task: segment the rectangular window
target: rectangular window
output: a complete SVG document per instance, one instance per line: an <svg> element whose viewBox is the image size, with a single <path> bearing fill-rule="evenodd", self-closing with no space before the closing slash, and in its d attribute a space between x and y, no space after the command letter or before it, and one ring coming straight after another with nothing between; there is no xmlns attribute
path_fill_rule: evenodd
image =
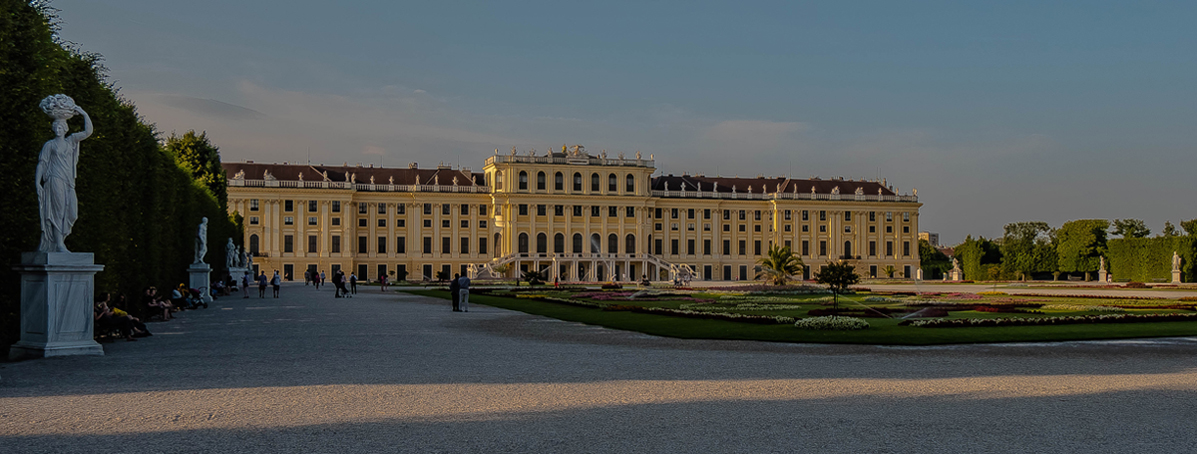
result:
<svg viewBox="0 0 1197 454"><path fill-rule="evenodd" d="M386 254L387 246L386 248L387 242L387 237L377 237L377 254Z"/></svg>
<svg viewBox="0 0 1197 454"><path fill-rule="evenodd" d="M906 234L910 233L910 229L909 226L903 226L903 233L907 233Z"/></svg>
<svg viewBox="0 0 1197 454"><path fill-rule="evenodd" d="M358 241L358 254L367 254L367 237L359 236Z"/></svg>
<svg viewBox="0 0 1197 454"><path fill-rule="evenodd" d="M358 221L358 226L361 227L367 227L367 222L369 221L365 218L359 218Z"/></svg>
<svg viewBox="0 0 1197 454"><path fill-rule="evenodd" d="M784 243L784 247L787 248L792 248L792 244L791 240L785 240Z"/></svg>
<svg viewBox="0 0 1197 454"><path fill-rule="evenodd" d="M695 229L695 224L693 223L687 223L687 230L690 231L694 231Z"/></svg>
<svg viewBox="0 0 1197 454"><path fill-rule="evenodd" d="M804 221L809 221L809 211L807 210L802 210L801 215L801 220Z"/></svg>
<svg viewBox="0 0 1197 454"><path fill-rule="evenodd" d="M528 214L528 205L526 204L519 204L518 207L518 215L521 216L527 216Z"/></svg>
<svg viewBox="0 0 1197 454"><path fill-rule="evenodd" d="M851 212L849 211L845 211L844 214L844 221L847 222L851 222Z"/></svg>
<svg viewBox="0 0 1197 454"><path fill-rule="evenodd" d="M679 230L679 224L675 222L673 223L671 223L671 230L675 231Z"/></svg>
<svg viewBox="0 0 1197 454"><path fill-rule="evenodd" d="M893 233L893 226L891 225L887 225L886 228L886 233Z"/></svg>
<svg viewBox="0 0 1197 454"><path fill-rule="evenodd" d="M395 248L397 254L406 254L406 240L405 236L398 236L396 239Z"/></svg>
<svg viewBox="0 0 1197 454"><path fill-rule="evenodd" d="M660 208L655 208L654 213L654 217L658 219L661 219L662 217L662 209Z"/></svg>
<svg viewBox="0 0 1197 454"><path fill-rule="evenodd" d="M693 256L691 255L695 255L695 240L691 239L687 239L687 254Z"/></svg>
<svg viewBox="0 0 1197 454"><path fill-rule="evenodd" d="M791 210L784 210L784 220L788 221L791 220L792 216L791 214Z"/></svg>
<svg viewBox="0 0 1197 454"><path fill-rule="evenodd" d="M819 220L821 221L825 221L826 219L826 211L820 211L819 214Z"/></svg>
<svg viewBox="0 0 1197 454"><path fill-rule="evenodd" d="M381 219L377 219L377 226L380 227L386 227L387 221L385 218L379 218Z"/></svg>
<svg viewBox="0 0 1197 454"><path fill-rule="evenodd" d="M626 211L625 216L628 218L634 218L635 216L635 207L628 206L630 207L626 207Z"/></svg>
<svg viewBox="0 0 1197 454"><path fill-rule="evenodd" d="M402 203L397 203L396 206L396 214L397 214L401 215L406 214L406 205Z"/></svg>
<svg viewBox="0 0 1197 454"><path fill-rule="evenodd" d="M730 210L723 210L722 217L723 220L730 220Z"/></svg>
<svg viewBox="0 0 1197 454"><path fill-rule="evenodd" d="M461 220L460 225L462 229L468 229L469 227L469 220Z"/></svg>
<svg viewBox="0 0 1197 454"><path fill-rule="evenodd" d="M826 232L827 230L827 225L819 225L819 232Z"/></svg>
<svg viewBox="0 0 1197 454"><path fill-rule="evenodd" d="M757 224L759 225L754 225L754 231L757 232L761 232L761 225Z"/></svg>
<svg viewBox="0 0 1197 454"><path fill-rule="evenodd" d="M426 237L428 236L424 237L423 236L422 253L427 254L432 254L432 237Z"/></svg>
<svg viewBox="0 0 1197 454"><path fill-rule="evenodd" d="M869 212L868 221L871 222L875 222L876 220L876 212L871 211Z"/></svg>
<svg viewBox="0 0 1197 454"><path fill-rule="evenodd" d="M690 219L694 219L695 217L695 210L691 208L687 210L687 218Z"/></svg>
<svg viewBox="0 0 1197 454"><path fill-rule="evenodd" d="M334 213L340 213L341 211L341 202L339 201L334 201L332 202L331 211Z"/></svg>
<svg viewBox="0 0 1197 454"><path fill-rule="evenodd" d="M613 206L609 206L611 207L608 207L608 216L614 218L618 216L618 212L617 207Z"/></svg>
<svg viewBox="0 0 1197 454"><path fill-rule="evenodd" d="M827 256L828 254L827 243L825 240L820 240L819 245L819 255L822 256Z"/></svg>
<svg viewBox="0 0 1197 454"><path fill-rule="evenodd" d="M671 255L678 255L679 251L679 243L678 239L671 239L670 242L671 242L671 246L670 251Z"/></svg>
<svg viewBox="0 0 1197 454"><path fill-rule="evenodd" d="M663 228L663 223L662 223L659 222L654 224L654 229L658 231L662 230Z"/></svg>
<svg viewBox="0 0 1197 454"><path fill-rule="evenodd" d="M711 224L709 223L704 223L703 226L704 226L703 229L705 231L710 231L711 229Z"/></svg>
<svg viewBox="0 0 1197 454"><path fill-rule="evenodd" d="M590 213L591 217L596 217L600 216L600 207L598 206L591 206Z"/></svg>
<svg viewBox="0 0 1197 454"><path fill-rule="evenodd" d="M430 203L424 203L422 209L423 207L423 214L426 215L432 215L432 204Z"/></svg>
<svg viewBox="0 0 1197 454"><path fill-rule="evenodd" d="M251 199L250 202L250 211L258 211L259 209L259 200L257 199Z"/></svg>
<svg viewBox="0 0 1197 454"><path fill-rule="evenodd" d="M448 219L443 219L441 224L443 229L444 228L446 229L450 228L450 220Z"/></svg>
<svg viewBox="0 0 1197 454"><path fill-rule="evenodd" d="M759 240L755 240L754 243L754 255L759 256L761 255L761 241Z"/></svg>
<svg viewBox="0 0 1197 454"><path fill-rule="evenodd" d="M441 209L441 214L446 216L451 214L451 208L449 204L445 203L446 204L441 204L442 210Z"/></svg>
<svg viewBox="0 0 1197 454"><path fill-rule="evenodd" d="M294 211L293 202L292 200L285 200L284 203L284 211L286 212L290 212Z"/></svg>
<svg viewBox="0 0 1197 454"><path fill-rule="evenodd" d="M471 206L467 204L461 204L460 207L460 214L463 216L468 216L470 211L469 207Z"/></svg>
<svg viewBox="0 0 1197 454"><path fill-rule="evenodd" d="M469 237L460 237L460 246L459 253L464 255L465 254L469 254Z"/></svg>
<svg viewBox="0 0 1197 454"><path fill-rule="evenodd" d="M755 210L754 213L754 220L756 221L760 221L761 219L761 211L759 210Z"/></svg>
<svg viewBox="0 0 1197 454"><path fill-rule="evenodd" d="M887 241L886 244L886 256L892 256L894 255L893 246L893 242L891 241Z"/></svg>
<svg viewBox="0 0 1197 454"><path fill-rule="evenodd" d="M673 208L672 210L671 208L671 217L672 219L676 219L679 217L679 213L677 208Z"/></svg>
<svg viewBox="0 0 1197 454"><path fill-rule="evenodd" d="M333 217L335 218L331 218L331 225L334 226L340 226L341 224L341 218L339 217Z"/></svg>
<svg viewBox="0 0 1197 454"><path fill-rule="evenodd" d="M259 225L259 217L255 216L251 216L253 217L250 217L250 225Z"/></svg>
<svg viewBox="0 0 1197 454"><path fill-rule="evenodd" d="M871 256L876 256L876 241L869 241L868 246L868 255Z"/></svg>
<svg viewBox="0 0 1197 454"><path fill-rule="evenodd" d="M886 212L886 221L888 222L892 222L893 220L893 216L892 212Z"/></svg>
<svg viewBox="0 0 1197 454"><path fill-rule="evenodd" d="M341 253L341 235L333 235L331 238L331 248L330 253Z"/></svg>
<svg viewBox="0 0 1197 454"><path fill-rule="evenodd" d="M809 232L809 225L804 224L804 225L800 226L802 227L801 230L803 232Z"/></svg>
<svg viewBox="0 0 1197 454"><path fill-rule="evenodd" d="M318 253L318 237L315 235L308 235L308 247L306 252L313 253Z"/></svg>
<svg viewBox="0 0 1197 454"><path fill-rule="evenodd" d="M290 216L286 216L288 217L284 217L284 225L293 225L294 223L294 218Z"/></svg>
<svg viewBox="0 0 1197 454"><path fill-rule="evenodd" d="M480 229L486 229L488 224L486 220L480 220L478 225Z"/></svg>
<svg viewBox="0 0 1197 454"><path fill-rule="evenodd" d="M655 254L660 255L661 255L662 251L662 240L660 239L655 239L654 242L654 246Z"/></svg>
<svg viewBox="0 0 1197 454"><path fill-rule="evenodd" d="M743 232L747 231L746 230L746 226L745 224L742 224L738 225L738 231Z"/></svg>
<svg viewBox="0 0 1197 454"><path fill-rule="evenodd" d="M801 255L804 256L808 256L810 255L809 250L809 241L807 240L802 240L801 243Z"/></svg>
<svg viewBox="0 0 1197 454"><path fill-rule="evenodd" d="M424 219L423 222L423 227L426 228L431 228L432 224L432 223L431 219Z"/></svg>
<svg viewBox="0 0 1197 454"><path fill-rule="evenodd" d="M746 210L739 210L738 217L739 220L745 220L746 218Z"/></svg>
<svg viewBox="0 0 1197 454"><path fill-rule="evenodd" d="M708 256L711 255L711 240L709 239L704 239L703 242L703 254Z"/></svg>
<svg viewBox="0 0 1197 454"><path fill-rule="evenodd" d="M746 241L744 240L739 240L738 243L738 251L739 255L746 255Z"/></svg>
<svg viewBox="0 0 1197 454"><path fill-rule="evenodd" d="M784 231L787 232L791 232L792 230L792 226L788 224L784 225Z"/></svg>
<svg viewBox="0 0 1197 454"><path fill-rule="evenodd" d="M441 254L447 254L451 253L451 237L442 237L442 247Z"/></svg>
<svg viewBox="0 0 1197 454"><path fill-rule="evenodd" d="M557 216L564 216L564 206L562 205L555 205L554 208L554 215Z"/></svg>
<svg viewBox="0 0 1197 454"><path fill-rule="evenodd" d="M573 205L572 208L572 215L576 217L581 217L582 215L582 206L578 205Z"/></svg>
<svg viewBox="0 0 1197 454"><path fill-rule="evenodd" d="M312 201L308 201L308 211L310 212L314 212L318 211L318 202L313 200Z"/></svg>
<svg viewBox="0 0 1197 454"><path fill-rule="evenodd" d="M547 206L543 204L538 204L536 208L537 216L546 216L547 214Z"/></svg>
<svg viewBox="0 0 1197 454"><path fill-rule="evenodd" d="M909 222L910 220L910 212L903 212L903 221L905 222Z"/></svg>
<svg viewBox="0 0 1197 454"><path fill-rule="evenodd" d="M869 225L868 232L871 233L875 233L876 231L876 226L874 225Z"/></svg>
<svg viewBox="0 0 1197 454"><path fill-rule="evenodd" d="M479 205L478 210L478 215L481 216L487 216L487 214L488 210L487 205Z"/></svg>
<svg viewBox="0 0 1197 454"><path fill-rule="evenodd" d="M732 255L731 254L730 240L723 240L722 244L723 250L722 248L723 255L728 256Z"/></svg>
<svg viewBox="0 0 1197 454"><path fill-rule="evenodd" d="M365 203L358 203L358 213L361 214L366 214L368 213L367 209L367 204Z"/></svg>
<svg viewBox="0 0 1197 454"><path fill-rule="evenodd" d="M387 204L383 203L378 203L377 205L376 203L377 210L377 214L386 214L387 212Z"/></svg>
<svg viewBox="0 0 1197 454"><path fill-rule="evenodd" d="M703 214L703 219L709 220L710 218L711 220L711 210L709 209L704 209Z"/></svg>
<svg viewBox="0 0 1197 454"><path fill-rule="evenodd" d="M484 255L488 253L487 251L488 249L487 238L481 236L478 241L478 253Z"/></svg>
<svg viewBox="0 0 1197 454"><path fill-rule="evenodd" d="M904 241L903 244L903 256L909 256L911 255L910 251L910 247L911 243L908 241Z"/></svg>

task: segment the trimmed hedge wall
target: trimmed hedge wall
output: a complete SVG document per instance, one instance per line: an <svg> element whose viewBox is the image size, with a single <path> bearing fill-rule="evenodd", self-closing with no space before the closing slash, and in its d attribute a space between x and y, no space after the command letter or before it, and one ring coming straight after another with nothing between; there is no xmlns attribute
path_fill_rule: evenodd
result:
<svg viewBox="0 0 1197 454"><path fill-rule="evenodd" d="M1197 268L1193 267L1197 259L1197 240L1189 236L1120 239L1108 240L1108 269L1116 281L1152 282L1156 280L1171 281L1171 261L1174 250L1182 258L1181 271L1183 282L1197 282Z"/></svg>
<svg viewBox="0 0 1197 454"><path fill-rule="evenodd" d="M193 238L201 216L209 217L209 263L222 268L227 237L242 238L211 190L194 181L159 144L157 131L139 118L133 105L120 97L104 79L98 56L63 47L53 36L54 22L53 10L40 3L34 4L21 0L0 0L0 107L0 156L4 156L0 182L0 266L0 355L19 338L20 285L19 274L11 269L23 252L36 250L40 235L34 174L42 144L53 137L50 118L38 108L42 97L62 92L72 97L91 116L96 132L81 144L76 185L80 215L65 245L74 252L93 252L97 263L106 266L96 277L96 291L122 293L136 303L144 286L155 285L162 289L187 281L186 268L193 258ZM78 115L69 121L72 133L82 129L82 120ZM140 308L135 304L129 309L136 313Z"/></svg>

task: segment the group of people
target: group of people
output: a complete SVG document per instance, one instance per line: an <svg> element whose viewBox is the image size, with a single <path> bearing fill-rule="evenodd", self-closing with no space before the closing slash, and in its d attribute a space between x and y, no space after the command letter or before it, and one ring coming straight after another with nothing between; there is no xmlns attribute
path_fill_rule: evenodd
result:
<svg viewBox="0 0 1197 454"><path fill-rule="evenodd" d="M450 283L449 289L451 294L453 311L468 312L468 300L470 283L470 279L466 276L462 276L459 274L455 274L453 279Z"/></svg>
<svg viewBox="0 0 1197 454"><path fill-rule="evenodd" d="M105 292L100 294L94 305L93 320L100 330L115 329L119 331L122 337L129 341L136 341L138 337L144 337L152 335L140 319L129 314L126 309L126 299L122 294L116 301L112 301L109 293Z"/></svg>
<svg viewBox="0 0 1197 454"><path fill-rule="evenodd" d="M257 277L253 277L250 271L246 271L242 277L243 298L249 298L249 289L256 282L259 292L259 298L265 298L266 289L269 284L272 288L272 294L273 298L279 298L280 287L282 280L278 270L274 270L273 277L267 278L265 271L263 269Z"/></svg>

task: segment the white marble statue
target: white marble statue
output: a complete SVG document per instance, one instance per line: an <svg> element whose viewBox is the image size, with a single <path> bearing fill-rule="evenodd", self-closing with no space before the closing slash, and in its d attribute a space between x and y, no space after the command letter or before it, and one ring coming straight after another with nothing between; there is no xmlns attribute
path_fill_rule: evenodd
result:
<svg viewBox="0 0 1197 454"><path fill-rule="evenodd" d="M226 268L234 268L237 263L237 253L236 255L237 248L234 242L233 238L229 237L226 246Z"/></svg>
<svg viewBox="0 0 1197 454"><path fill-rule="evenodd" d="M56 137L44 143L36 169L35 180L40 212L42 234L38 252L69 252L65 246L64 240L69 235L78 216L77 196L75 190L76 167L80 150L79 142L90 136L93 131L93 125L87 113L75 104L70 97L60 94L47 97L39 105L44 112L54 118L52 125ZM77 113L84 118L84 131L67 136L68 128L67 119Z"/></svg>
<svg viewBox="0 0 1197 454"><path fill-rule="evenodd" d="M1172 271L1175 272L1180 271L1181 259L1175 250L1172 259Z"/></svg>
<svg viewBox="0 0 1197 454"><path fill-rule="evenodd" d="M197 232L195 240L195 257L193 263L197 264L204 263L203 260L207 252L207 225L208 221L207 217L203 217L197 229Z"/></svg>
<svg viewBox="0 0 1197 454"><path fill-rule="evenodd" d="M1105 261L1104 256L1099 256L1100 261L1099 264L1099 271L1106 271Z"/></svg>
<svg viewBox="0 0 1197 454"><path fill-rule="evenodd" d="M237 258L237 266L240 268L246 268L247 264L247 255L243 247L238 247Z"/></svg>
<svg viewBox="0 0 1197 454"><path fill-rule="evenodd" d="M958 261L957 258L953 257L952 260L952 270L955 271L960 271L960 266Z"/></svg>

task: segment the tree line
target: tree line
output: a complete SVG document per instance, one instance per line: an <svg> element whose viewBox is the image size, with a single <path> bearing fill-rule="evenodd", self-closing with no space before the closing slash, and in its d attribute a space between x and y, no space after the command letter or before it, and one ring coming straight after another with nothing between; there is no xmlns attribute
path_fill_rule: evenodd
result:
<svg viewBox="0 0 1197 454"><path fill-rule="evenodd" d="M1182 273L1187 283L1194 280L1194 270L1190 263L1197 255L1194 250L1194 241L1197 237L1197 219L1180 222L1181 230L1168 220L1162 231L1154 237L1144 221L1137 219L1085 219L1066 222L1056 229L1045 222L1018 222L1005 225L1003 237L991 239L969 236L954 248L954 256L958 260L966 280L1002 280L1080 278L1086 280L1095 279L1104 256L1107 271L1120 281L1158 281L1170 279L1172 253L1177 253L1182 259ZM924 273L946 273L951 267L949 258L922 240L920 250Z"/></svg>
<svg viewBox="0 0 1197 454"><path fill-rule="evenodd" d="M90 113L96 132L81 144L76 181L79 217L66 243L71 252L94 252L96 263L106 266L96 277L96 291L118 292L137 302L142 289L150 284L164 290L187 280L186 268L193 258L193 240L200 217L209 217L209 249L207 263L223 265L225 238L241 239L239 220L228 216L224 175L217 150L203 134L187 133L163 138L107 80L100 56L63 42L56 35L58 28L55 10L44 3L19 0L0 0L0 107L0 156L4 156L0 185L5 196L0 198L0 341L0 353L19 338L20 277L11 267L20 261L20 253L37 250L40 235L39 212L33 176L42 144L53 137L50 118L38 108L42 97L64 92ZM70 119L71 132L82 129L82 120L78 117Z"/></svg>

